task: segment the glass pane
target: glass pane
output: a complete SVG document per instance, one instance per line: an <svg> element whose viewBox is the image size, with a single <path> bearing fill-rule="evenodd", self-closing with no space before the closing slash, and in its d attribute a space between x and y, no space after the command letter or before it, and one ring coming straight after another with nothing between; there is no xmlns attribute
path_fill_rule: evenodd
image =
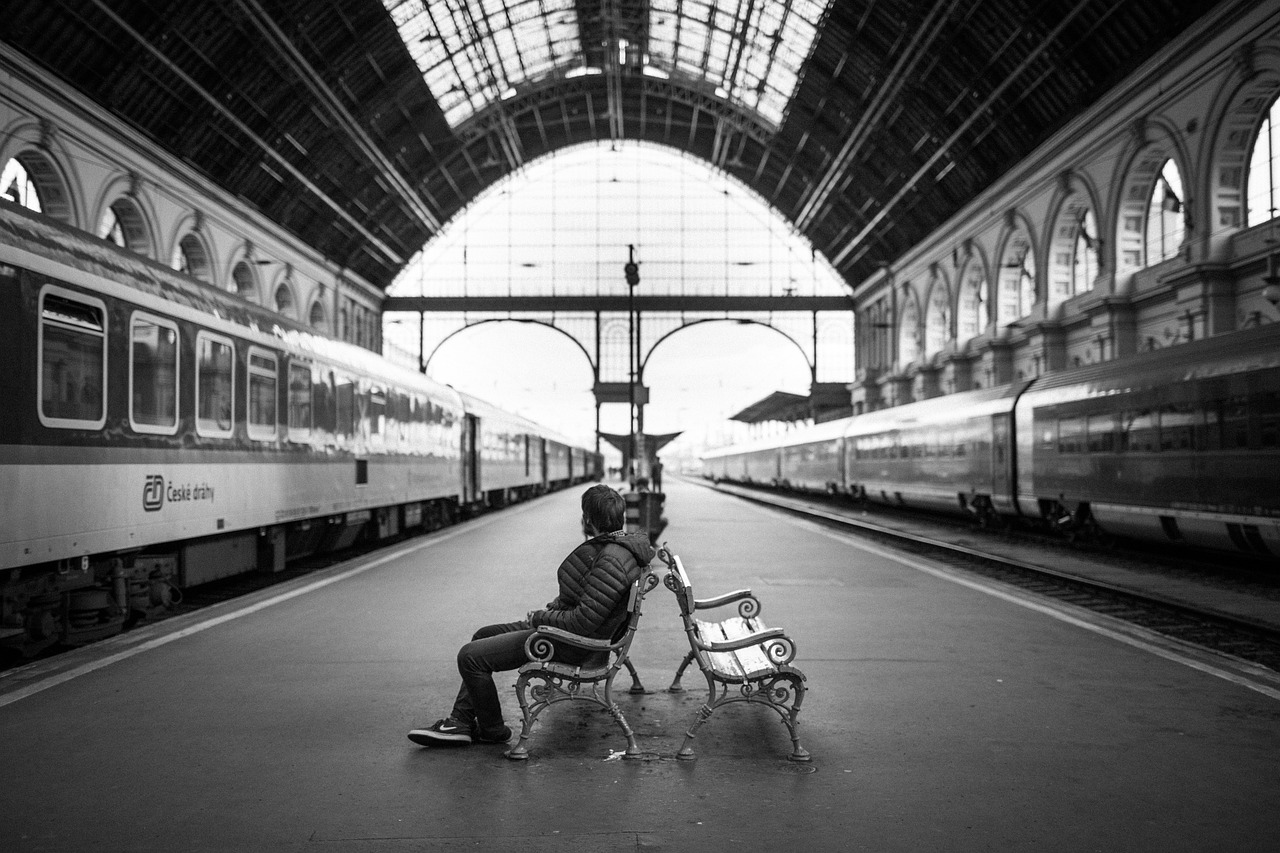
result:
<svg viewBox="0 0 1280 853"><path fill-rule="evenodd" d="M275 361L269 357L255 354L250 356L250 362L248 398L249 424L255 427L264 427L274 432L276 424L277 379Z"/></svg>
<svg viewBox="0 0 1280 853"><path fill-rule="evenodd" d="M132 390L131 408L133 423L159 427L174 427L177 422L177 378L178 354L176 329L137 317L132 326L131 384Z"/></svg>
<svg viewBox="0 0 1280 853"><path fill-rule="evenodd" d="M310 366L291 364L289 369L288 410L288 424L291 430L309 430L311 426L312 398L312 380Z"/></svg>
<svg viewBox="0 0 1280 853"><path fill-rule="evenodd" d="M102 313L97 307L48 294L43 302L41 367L42 375L41 410L45 417L95 422L104 417L104 350L105 336Z"/></svg>
<svg viewBox="0 0 1280 853"><path fill-rule="evenodd" d="M227 343L201 338L198 347L197 406L197 426L199 430L230 433L233 425L233 350Z"/></svg>
<svg viewBox="0 0 1280 853"><path fill-rule="evenodd" d="M1155 413L1151 410L1143 410L1125 413L1123 426L1124 430L1121 443L1122 449L1132 452L1153 452L1159 450L1157 420Z"/></svg>

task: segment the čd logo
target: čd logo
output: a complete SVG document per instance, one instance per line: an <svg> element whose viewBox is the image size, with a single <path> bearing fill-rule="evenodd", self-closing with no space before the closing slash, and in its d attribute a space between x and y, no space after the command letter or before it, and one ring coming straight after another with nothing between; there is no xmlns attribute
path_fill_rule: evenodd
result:
<svg viewBox="0 0 1280 853"><path fill-rule="evenodd" d="M143 507L146 512L159 511L163 507L165 481L161 475L152 474L146 477L143 493Z"/></svg>

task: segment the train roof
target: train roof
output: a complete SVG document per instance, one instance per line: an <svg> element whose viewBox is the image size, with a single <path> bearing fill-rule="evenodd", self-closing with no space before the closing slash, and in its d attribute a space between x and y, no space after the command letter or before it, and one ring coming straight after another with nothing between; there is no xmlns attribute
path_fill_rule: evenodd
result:
<svg viewBox="0 0 1280 853"><path fill-rule="evenodd" d="M1025 397L1036 405L1049 405L1055 402L1154 388L1176 389L1182 387L1194 394L1194 383L1200 380L1229 376L1253 370L1280 367L1280 324L1270 324L1261 327L1218 335L1196 341L1046 375L1037 380Z"/></svg>
<svg viewBox="0 0 1280 853"><path fill-rule="evenodd" d="M134 299L145 301L147 297L164 301L171 314L222 332L253 340L263 345L282 344L304 357L309 356L348 368L366 378L380 380L427 394L436 402L462 409L462 400L455 390L409 368L404 368L367 349L329 337L300 322L292 320L226 291L52 220L30 216L18 205L0 205L0 259L35 268L38 272L89 288L103 289L103 281L118 290L132 291Z"/></svg>
<svg viewBox="0 0 1280 853"><path fill-rule="evenodd" d="M962 411L965 418L980 418L1010 411L1019 393L1027 387L1027 381L946 395L854 416L845 435L849 437L880 433L892 430L944 423L954 423Z"/></svg>

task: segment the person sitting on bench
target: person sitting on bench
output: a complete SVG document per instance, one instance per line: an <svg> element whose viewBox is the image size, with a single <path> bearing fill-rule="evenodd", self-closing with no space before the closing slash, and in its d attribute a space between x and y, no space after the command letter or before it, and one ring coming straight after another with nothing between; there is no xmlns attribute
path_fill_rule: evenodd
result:
<svg viewBox="0 0 1280 853"><path fill-rule="evenodd" d="M407 734L410 741L423 746L466 745L473 743L506 743L513 733L505 723L492 673L515 670L529 661L524 645L537 626L551 626L589 638L610 640L626 620L630 588L656 554L645 532L624 532L625 500L619 492L601 483L586 490L582 496L582 528L585 540L562 561L557 574L559 595L543 609L531 611L524 620L482 627L459 651L457 659L462 683L449 716L427 727L414 729ZM563 662L576 665L586 662L594 652L566 649Z"/></svg>

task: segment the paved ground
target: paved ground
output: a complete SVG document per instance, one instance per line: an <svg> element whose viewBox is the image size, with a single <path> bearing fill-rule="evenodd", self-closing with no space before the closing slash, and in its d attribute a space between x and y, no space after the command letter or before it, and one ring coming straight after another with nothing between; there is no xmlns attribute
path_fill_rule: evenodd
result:
<svg viewBox="0 0 1280 853"><path fill-rule="evenodd" d="M661 692L685 648L674 601L663 587L652 592L632 655L651 694L619 698L651 761L610 760L625 743L605 713L561 706L544 713L527 764L508 762L499 747L423 750L405 740L405 730L443 715L456 688L455 650L479 624L516 618L553 597L555 564L576 541L578 488L279 587L0 678L0 851L567 851L862 850L1273 851L1275 802L1280 795L1280 695L1246 679L1226 680L1216 662L1131 634L1052 606L1033 610L1011 593L959 584L926 564L860 548L854 540L699 487L672 482L668 488L666 538L685 560L700 596L749 585L762 597L766 621L791 630L811 689L801 716L803 743L816 759L808 769L786 762L790 744L777 717L760 708L725 708L701 729L696 763L672 760L702 695L696 671L681 696ZM517 718L513 692L506 689L510 722Z"/></svg>

